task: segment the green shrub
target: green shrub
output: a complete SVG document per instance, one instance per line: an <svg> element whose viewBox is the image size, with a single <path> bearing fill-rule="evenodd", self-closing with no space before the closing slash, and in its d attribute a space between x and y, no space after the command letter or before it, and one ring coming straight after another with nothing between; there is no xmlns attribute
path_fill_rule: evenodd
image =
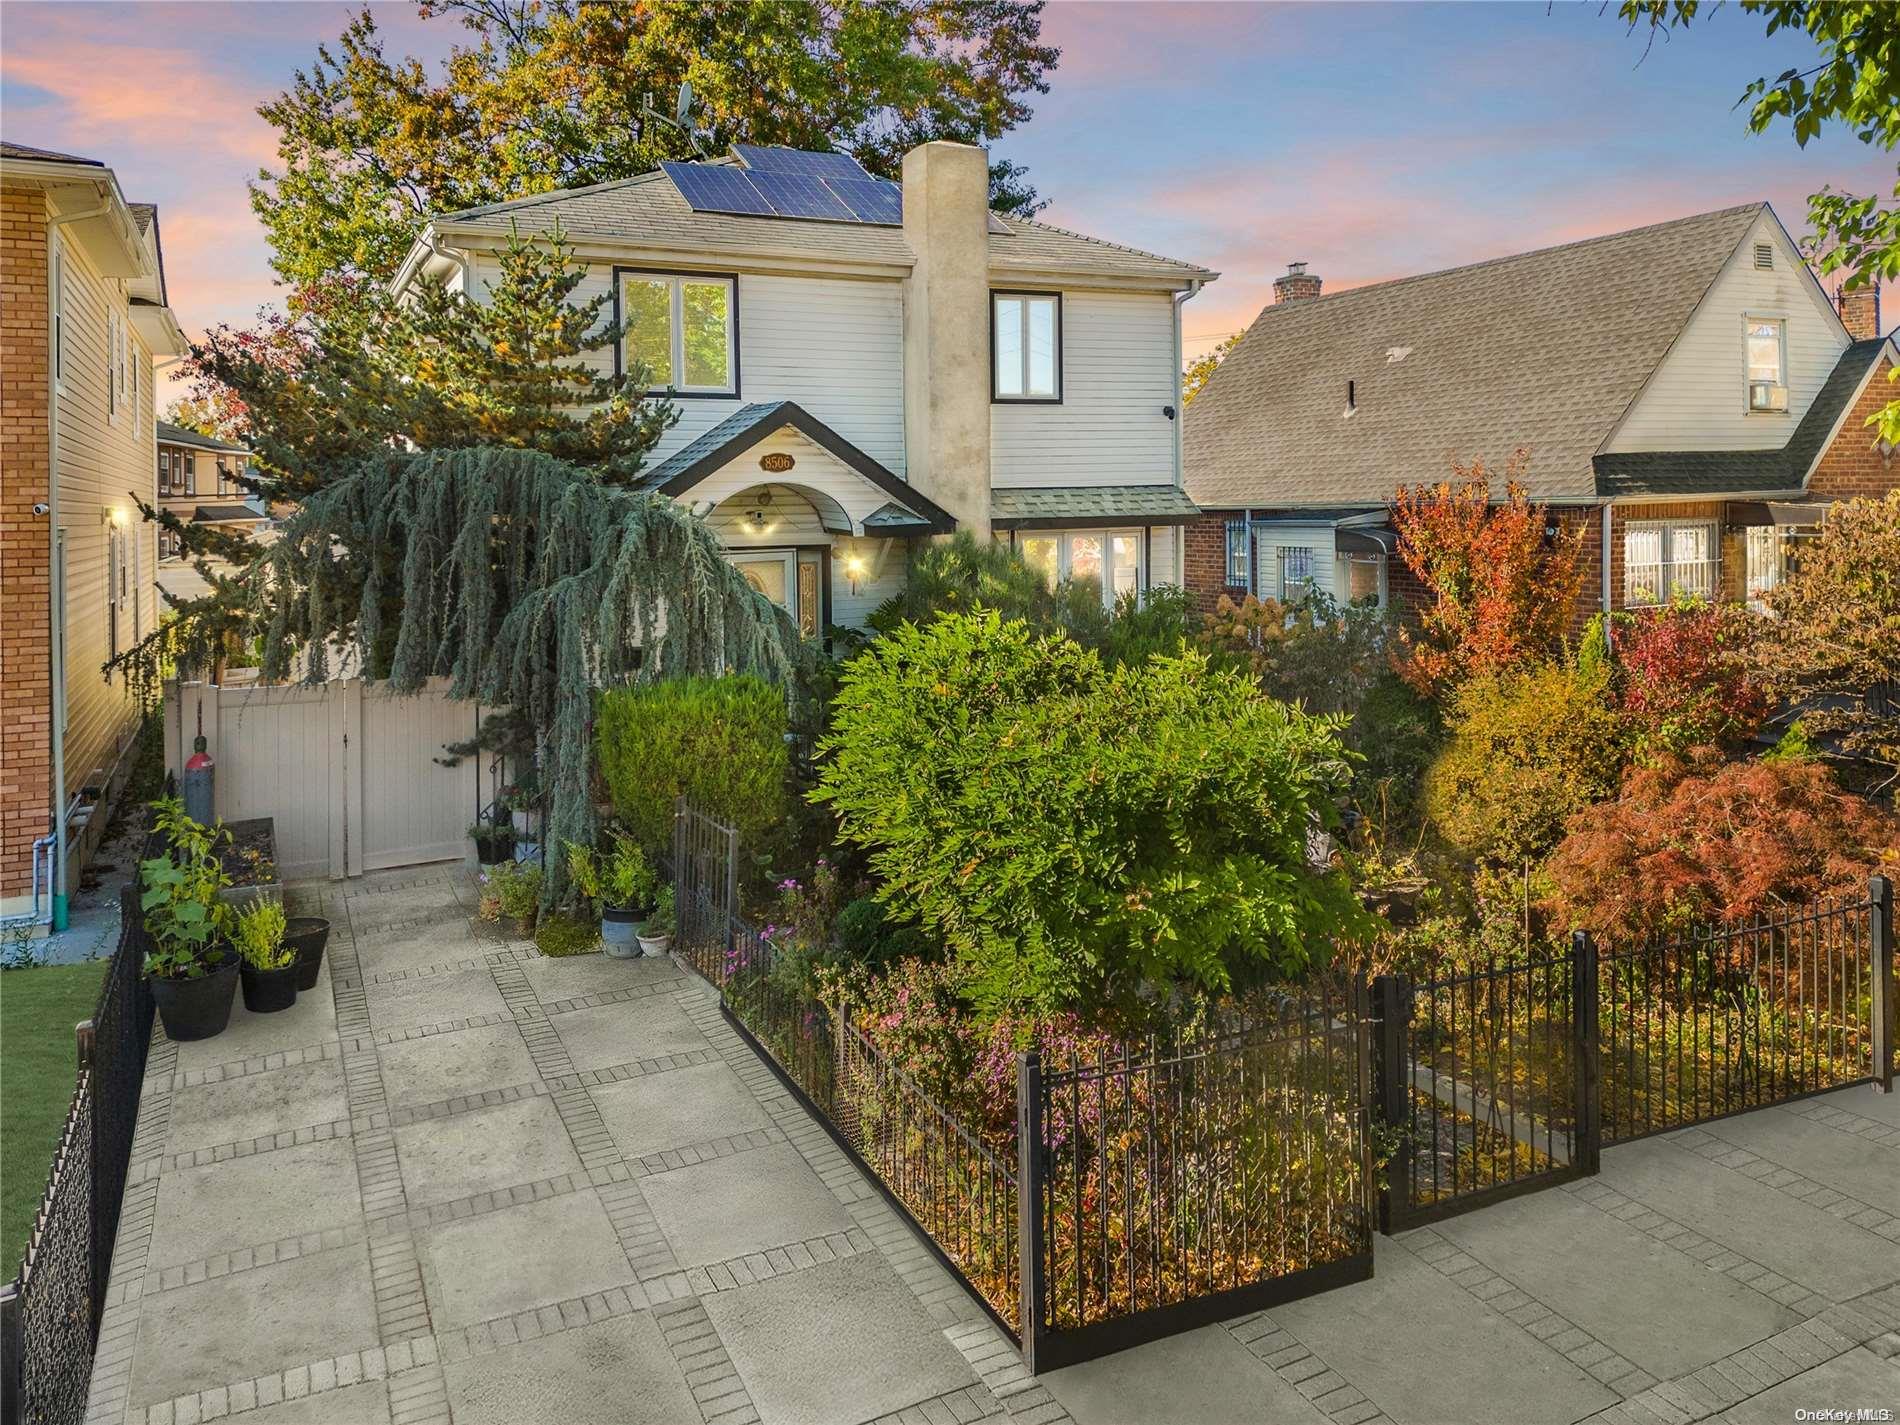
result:
<svg viewBox="0 0 1900 1425"><path fill-rule="evenodd" d="M598 702L596 737L602 773L616 816L651 858L671 849L676 797L684 794L697 808L738 828L743 846L762 850L786 820L789 755L785 740L788 718L785 692L749 675L715 678L684 678L604 692Z"/></svg>
<svg viewBox="0 0 1900 1425"><path fill-rule="evenodd" d="M1313 825L1336 822L1332 801L1349 776L1338 719L1316 718L1266 698L1243 676L1213 670L1198 652L1109 670L1095 652L989 615L941 617L928 628L902 627L865 652L844 674L816 795L838 812L842 839L866 848L887 915L940 937L985 1009L1084 1010L1131 1002L1144 988L1186 980L1218 990L1325 959L1329 933L1357 913L1342 876L1308 868L1306 839Z"/></svg>
<svg viewBox="0 0 1900 1425"><path fill-rule="evenodd" d="M232 940L243 960L255 970L270 971L284 968L296 960L295 948L284 943L287 926L286 911L279 900L260 895L236 911L232 933Z"/></svg>
<svg viewBox="0 0 1900 1425"><path fill-rule="evenodd" d="M1603 672L1588 673L1551 663L1522 673L1477 674L1453 693L1448 721L1449 741L1427 773L1425 793L1428 816L1447 840L1469 856L1506 867L1542 857L1561 840L1568 816L1615 793L1621 765L1618 716L1611 705Z"/></svg>
<svg viewBox="0 0 1900 1425"><path fill-rule="evenodd" d="M1140 596L1128 591L1118 598L1101 647L1104 660L1111 666L1142 662L1153 656L1174 656L1180 654L1202 622L1189 592L1171 584L1152 587Z"/></svg>
<svg viewBox="0 0 1900 1425"><path fill-rule="evenodd" d="M1360 810L1386 828L1414 825L1422 806L1422 789L1427 770L1444 742L1443 719L1435 703L1420 695L1389 669L1370 684L1346 733L1347 743L1362 758L1354 768L1353 797Z"/></svg>
<svg viewBox="0 0 1900 1425"><path fill-rule="evenodd" d="M544 957L558 958L593 953L598 947L600 940L598 923L584 917L556 911L542 919L536 930L535 945Z"/></svg>
<svg viewBox="0 0 1900 1425"><path fill-rule="evenodd" d="M1390 674L1396 614L1369 601L1342 603L1317 590L1292 604L1246 596L1238 603L1223 594L1212 614L1204 618L1198 642L1222 665L1249 671L1271 697L1299 702L1311 711L1355 713L1374 687Z"/></svg>
<svg viewBox="0 0 1900 1425"><path fill-rule="evenodd" d="M892 923L883 906L872 896L849 901L840 911L833 930L838 955L843 961L883 970L903 959L929 957L931 948L927 937L917 927Z"/></svg>

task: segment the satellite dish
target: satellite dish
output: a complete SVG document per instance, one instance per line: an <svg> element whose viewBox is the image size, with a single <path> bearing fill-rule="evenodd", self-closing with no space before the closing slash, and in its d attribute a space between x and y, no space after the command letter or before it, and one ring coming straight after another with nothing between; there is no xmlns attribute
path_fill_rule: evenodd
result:
<svg viewBox="0 0 1900 1425"><path fill-rule="evenodd" d="M690 108L692 97L690 82L683 81L678 92L675 121L679 127L690 130Z"/></svg>

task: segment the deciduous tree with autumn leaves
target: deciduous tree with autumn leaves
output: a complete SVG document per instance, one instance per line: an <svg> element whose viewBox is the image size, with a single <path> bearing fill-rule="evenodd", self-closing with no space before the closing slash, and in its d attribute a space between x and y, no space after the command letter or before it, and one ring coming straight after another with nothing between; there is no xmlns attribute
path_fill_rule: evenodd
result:
<svg viewBox="0 0 1900 1425"><path fill-rule="evenodd" d="M1493 500L1494 477L1481 459L1451 465L1453 479L1430 486L1400 487L1389 506L1400 558L1425 587L1426 598L1416 612L1416 626L1401 630L1398 668L1409 684L1430 697L1476 674L1510 672L1546 658L1561 644L1573 617L1586 574L1581 557L1583 531L1562 529L1544 506L1531 500L1523 484L1530 454L1520 447L1506 462L1503 500Z"/></svg>

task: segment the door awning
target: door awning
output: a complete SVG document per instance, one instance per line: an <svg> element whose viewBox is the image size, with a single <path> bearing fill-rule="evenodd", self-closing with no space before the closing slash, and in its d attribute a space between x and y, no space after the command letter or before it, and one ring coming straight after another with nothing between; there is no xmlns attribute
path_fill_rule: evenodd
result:
<svg viewBox="0 0 1900 1425"><path fill-rule="evenodd" d="M1355 527L1340 526L1335 531L1335 546L1338 553L1374 556L1390 556L1396 548L1397 532L1385 526Z"/></svg>
<svg viewBox="0 0 1900 1425"><path fill-rule="evenodd" d="M1729 501L1724 508L1724 521L1729 525L1743 527L1775 526L1780 527L1818 526L1823 522L1831 502L1816 500L1799 501Z"/></svg>

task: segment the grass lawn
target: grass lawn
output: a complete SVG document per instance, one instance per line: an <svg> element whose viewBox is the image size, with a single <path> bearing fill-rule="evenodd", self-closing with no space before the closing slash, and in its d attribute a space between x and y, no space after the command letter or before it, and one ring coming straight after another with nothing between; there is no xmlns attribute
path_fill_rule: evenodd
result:
<svg viewBox="0 0 1900 1425"><path fill-rule="evenodd" d="M0 1275L11 1280L25 1247L73 1091L76 1069L75 1025L91 1016L108 961L42 967L0 973Z"/></svg>

